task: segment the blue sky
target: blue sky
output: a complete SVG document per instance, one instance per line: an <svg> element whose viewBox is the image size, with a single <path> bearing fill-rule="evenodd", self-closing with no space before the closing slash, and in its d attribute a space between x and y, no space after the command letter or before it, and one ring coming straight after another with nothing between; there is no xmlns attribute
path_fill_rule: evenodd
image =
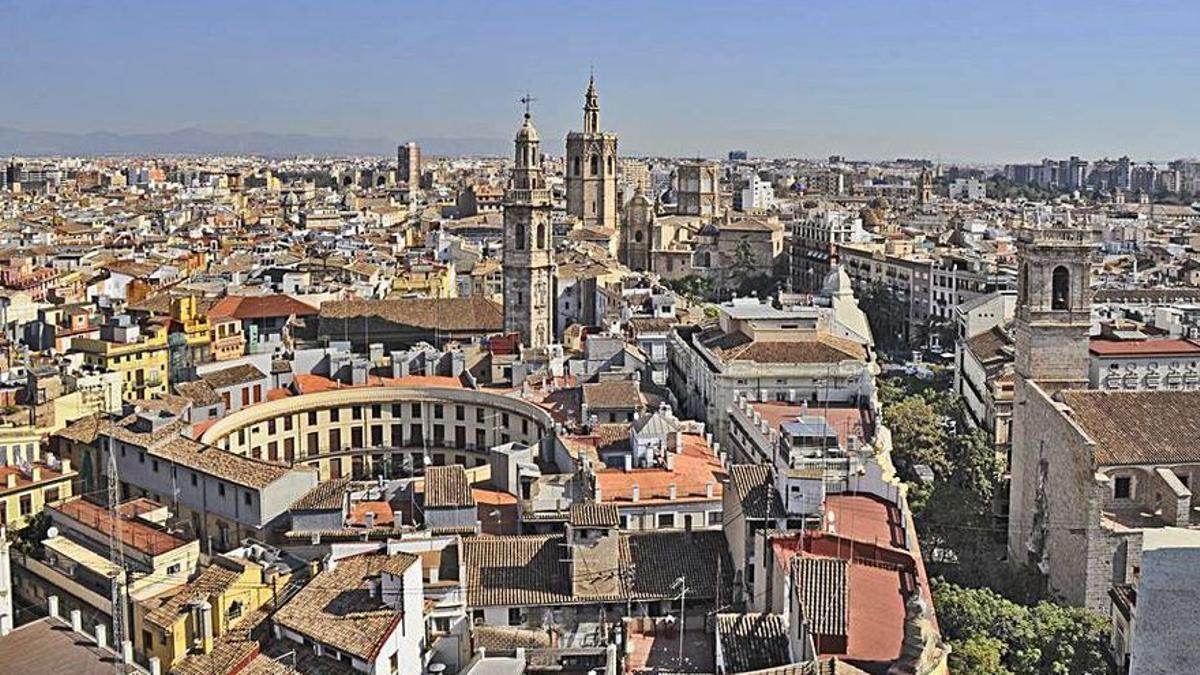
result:
<svg viewBox="0 0 1200 675"><path fill-rule="evenodd" d="M601 96L603 127L620 132L622 149L644 153L719 155L734 147L773 156L923 157L983 161L1027 160L1072 154L1167 159L1200 153L1200 5L1193 2L1022 1L962 2L927 0L859 2L560 1L260 2L74 2L0 0L0 125L30 130L148 132L197 127L218 131L271 131L392 138L510 138L519 122L518 98L527 88L538 98L534 113L545 140L577 127L589 67L594 65ZM546 151L561 152L555 139Z"/></svg>

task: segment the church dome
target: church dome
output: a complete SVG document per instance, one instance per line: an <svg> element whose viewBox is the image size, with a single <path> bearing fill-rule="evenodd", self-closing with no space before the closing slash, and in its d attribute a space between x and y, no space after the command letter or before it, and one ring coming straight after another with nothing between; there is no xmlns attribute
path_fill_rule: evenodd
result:
<svg viewBox="0 0 1200 675"><path fill-rule="evenodd" d="M531 116L526 114L524 121L516 136L516 142L538 142L540 139L537 131L532 123Z"/></svg>

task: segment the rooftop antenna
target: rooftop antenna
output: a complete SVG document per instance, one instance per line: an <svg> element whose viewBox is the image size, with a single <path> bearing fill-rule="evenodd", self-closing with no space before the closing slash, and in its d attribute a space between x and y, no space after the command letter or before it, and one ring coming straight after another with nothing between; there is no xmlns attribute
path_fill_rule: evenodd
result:
<svg viewBox="0 0 1200 675"><path fill-rule="evenodd" d="M121 519L118 513L119 499L119 481L117 460L112 448L112 439L108 438L106 443L108 450L107 502L110 520L109 527L109 560L113 567L110 586L111 614L113 633L113 644L119 655L115 662L115 672L120 675L126 672L124 644L126 639L124 591L123 585L126 566L124 557L123 542L120 531Z"/></svg>

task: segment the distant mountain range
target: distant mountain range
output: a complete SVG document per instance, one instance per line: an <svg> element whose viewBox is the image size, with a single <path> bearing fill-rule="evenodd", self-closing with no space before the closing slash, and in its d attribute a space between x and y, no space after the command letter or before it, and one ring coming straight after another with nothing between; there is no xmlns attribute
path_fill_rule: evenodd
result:
<svg viewBox="0 0 1200 675"><path fill-rule="evenodd" d="M120 134L102 131L83 133L28 131L0 126L0 155L140 155L163 154L210 154L217 155L254 154L275 156L314 155L394 156L398 141L384 138L365 138L260 132L221 133L192 128L160 133ZM511 142L499 139L471 138L418 138L423 154L430 155L507 155L511 152Z"/></svg>

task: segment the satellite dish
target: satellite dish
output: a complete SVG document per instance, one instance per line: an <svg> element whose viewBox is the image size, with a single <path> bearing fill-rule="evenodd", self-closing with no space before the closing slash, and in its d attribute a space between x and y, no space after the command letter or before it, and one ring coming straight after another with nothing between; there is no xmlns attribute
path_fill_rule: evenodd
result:
<svg viewBox="0 0 1200 675"><path fill-rule="evenodd" d="M59 531L57 527L52 526L47 529L46 535L47 539L53 539L59 535Z"/></svg>

